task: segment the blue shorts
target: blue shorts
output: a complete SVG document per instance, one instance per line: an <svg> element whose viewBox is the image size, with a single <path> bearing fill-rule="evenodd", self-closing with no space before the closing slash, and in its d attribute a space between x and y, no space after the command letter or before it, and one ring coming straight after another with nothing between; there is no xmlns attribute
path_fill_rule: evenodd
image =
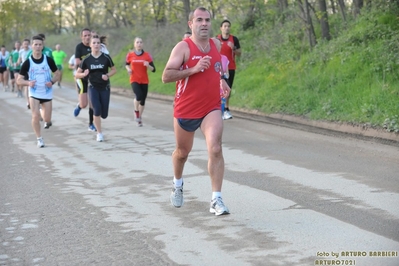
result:
<svg viewBox="0 0 399 266"><path fill-rule="evenodd" d="M89 99L91 103L93 110L93 115L96 116L100 116L104 119L107 118L109 109L110 98L110 94L111 94L109 87L105 90L99 90L95 89L92 85L89 85L89 92L88 90Z"/></svg>
<svg viewBox="0 0 399 266"><path fill-rule="evenodd" d="M201 125L202 122L204 118L196 119L185 119L177 118L178 123L180 126L180 127L189 132L193 132L197 130Z"/></svg>

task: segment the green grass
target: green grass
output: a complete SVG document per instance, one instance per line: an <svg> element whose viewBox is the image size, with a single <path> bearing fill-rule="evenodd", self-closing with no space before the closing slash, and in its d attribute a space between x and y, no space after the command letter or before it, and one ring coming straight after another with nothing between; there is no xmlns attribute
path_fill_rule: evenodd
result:
<svg viewBox="0 0 399 266"><path fill-rule="evenodd" d="M388 131L399 132L399 28L396 15L392 13L372 13L366 14L338 36L328 42L320 42L311 52L305 45L293 41L298 32L277 32L265 31L264 35L259 34L259 29L238 33L243 51L243 56L238 61L238 68L230 102L230 106L258 110L267 114L280 113L302 116L315 120L334 121L368 125L374 127L384 128ZM163 84L161 80L162 73L172 47L179 41L181 30L168 29L150 34L144 30L142 34L145 44L148 37L151 41L146 49L152 53L157 70L156 73L149 73L150 80L149 91L173 96L175 89L175 83ZM130 89L129 78L124 67L124 59L134 36L132 32L130 36L121 39L126 41L125 45L117 44L121 47L113 56L118 72L111 80L113 87ZM279 36L281 44L272 43L267 36ZM65 74L66 79L72 80L71 75ZM112 39L110 46L112 51Z"/></svg>

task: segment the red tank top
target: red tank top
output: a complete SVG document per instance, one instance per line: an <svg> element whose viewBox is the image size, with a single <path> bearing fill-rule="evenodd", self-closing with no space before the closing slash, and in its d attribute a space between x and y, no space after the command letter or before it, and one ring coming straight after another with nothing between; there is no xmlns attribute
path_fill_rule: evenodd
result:
<svg viewBox="0 0 399 266"><path fill-rule="evenodd" d="M213 41L209 39L210 47L210 51L207 53L202 53L191 39L188 38L183 41L186 41L190 50L190 55L188 60L182 65L181 69L186 69L194 67L201 58L207 55L211 57L211 66L202 72L199 72L176 82L176 88L174 112L174 118L193 119L197 119L205 117L210 112L216 109L220 109L220 84L221 62L221 57Z"/></svg>
<svg viewBox="0 0 399 266"><path fill-rule="evenodd" d="M220 52L221 54L226 56L228 59L230 63L229 64L229 70L234 70L236 69L236 65L234 52L233 49L227 44L230 42L234 44L234 40L233 35L230 35L228 39L227 40L223 39L221 35L220 34L216 37L221 41L221 48Z"/></svg>

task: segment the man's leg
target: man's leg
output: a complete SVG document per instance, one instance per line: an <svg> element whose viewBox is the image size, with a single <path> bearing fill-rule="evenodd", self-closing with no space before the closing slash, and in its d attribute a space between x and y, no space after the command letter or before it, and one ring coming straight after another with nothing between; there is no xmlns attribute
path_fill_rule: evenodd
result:
<svg viewBox="0 0 399 266"><path fill-rule="evenodd" d="M63 69L61 68L58 70L60 71L60 75L58 83L58 87L61 87L61 83L63 74Z"/></svg>
<svg viewBox="0 0 399 266"><path fill-rule="evenodd" d="M40 111L40 104L39 100L33 99L34 98L29 98L29 101L32 115L32 119L31 121L32 127L37 138L39 138L41 137L40 120L41 116Z"/></svg>
<svg viewBox="0 0 399 266"><path fill-rule="evenodd" d="M182 178L184 166L193 145L194 137L195 132L189 132L181 128L176 118L174 118L174 128L176 143L176 147L172 155L174 177L173 181L174 185L170 198L172 205L178 208L182 206L184 202L183 197L183 180Z"/></svg>
<svg viewBox="0 0 399 266"><path fill-rule="evenodd" d="M9 77L9 72L7 69L3 74L4 82L5 86L7 89L8 91Z"/></svg>
<svg viewBox="0 0 399 266"><path fill-rule="evenodd" d="M24 91L26 100L27 100L27 108L30 109L29 93L29 87L27 86L23 86Z"/></svg>
<svg viewBox="0 0 399 266"><path fill-rule="evenodd" d="M174 176L176 179L180 179L182 177L184 165L188 158L188 156L191 151L193 145L194 137L195 132L189 132L181 128L176 118L174 118L174 128L176 144L176 147L172 155L173 166Z"/></svg>
<svg viewBox="0 0 399 266"><path fill-rule="evenodd" d="M225 120L233 118L233 117L230 112L229 107L229 101L232 94L232 92L231 91L229 95L226 99L226 101L223 115L223 119ZM227 81L228 85L232 91L233 85L235 74L235 70L229 70L229 77Z"/></svg>
<svg viewBox="0 0 399 266"><path fill-rule="evenodd" d="M52 101L50 101L42 103L42 109L41 107L42 112L41 113L43 119L45 123L45 128L49 128L52 124L51 122L52 112Z"/></svg>
<svg viewBox="0 0 399 266"><path fill-rule="evenodd" d="M224 167L225 167L222 149L222 145L223 123L221 116L221 110L218 109L209 113L203 120L201 125L201 129L205 137L208 153L208 171L211 179L212 193L211 201L210 206L210 212L216 215L222 215L229 214L229 210L224 204L221 192L224 174Z"/></svg>
<svg viewBox="0 0 399 266"><path fill-rule="evenodd" d="M78 94L78 103L75 109L74 110L74 115L76 118L79 114L81 109L85 108L88 104L87 87L87 82L81 79L76 79L75 81L76 87Z"/></svg>
<svg viewBox="0 0 399 266"><path fill-rule="evenodd" d="M79 94L79 107L82 109L86 108L88 104L88 97L87 93L88 92Z"/></svg>
<svg viewBox="0 0 399 266"><path fill-rule="evenodd" d="M201 125L201 129L205 137L208 153L208 171L211 179L212 191L215 192L221 192L222 185L224 172L224 160L222 150L222 144L223 122L221 118L220 110L216 110L209 113L203 120Z"/></svg>

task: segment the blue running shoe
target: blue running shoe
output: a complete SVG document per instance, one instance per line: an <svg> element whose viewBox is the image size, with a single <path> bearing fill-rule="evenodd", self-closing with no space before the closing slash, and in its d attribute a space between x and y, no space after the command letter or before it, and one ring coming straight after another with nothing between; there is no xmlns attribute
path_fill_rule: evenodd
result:
<svg viewBox="0 0 399 266"><path fill-rule="evenodd" d="M88 128L88 131L92 131L93 132L97 131L96 126L95 128L94 124L90 124Z"/></svg>
<svg viewBox="0 0 399 266"><path fill-rule="evenodd" d="M74 110L74 115L76 118L79 114L81 109L78 103L76 107Z"/></svg>

